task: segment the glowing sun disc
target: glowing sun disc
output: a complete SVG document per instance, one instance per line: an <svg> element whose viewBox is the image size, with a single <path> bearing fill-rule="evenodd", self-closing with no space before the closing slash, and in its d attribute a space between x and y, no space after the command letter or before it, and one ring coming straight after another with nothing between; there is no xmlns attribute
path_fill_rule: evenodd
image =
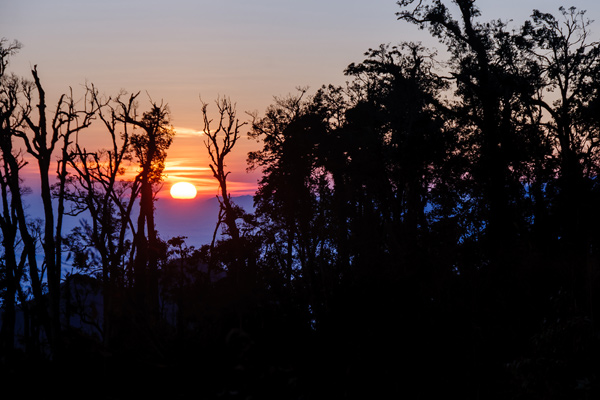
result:
<svg viewBox="0 0 600 400"><path fill-rule="evenodd" d="M192 199L196 197L197 191L196 187L192 184L187 182L178 182L173 185L170 190L171 196L176 199Z"/></svg>

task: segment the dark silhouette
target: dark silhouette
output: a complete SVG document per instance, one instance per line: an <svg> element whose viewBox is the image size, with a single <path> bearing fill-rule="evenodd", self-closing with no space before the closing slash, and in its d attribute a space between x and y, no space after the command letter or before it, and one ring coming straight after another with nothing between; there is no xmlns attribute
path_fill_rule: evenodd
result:
<svg viewBox="0 0 600 400"><path fill-rule="evenodd" d="M21 45L0 41L0 168L2 253L0 275L2 302L0 376L15 384L37 378L39 395L58 394L65 385L80 384L84 396L93 382L101 382L96 398L147 397L319 399L355 398L590 399L599 396L600 374L599 295L599 225L600 45L589 40L590 23L581 10L560 8L558 17L536 10L520 28L499 20L484 22L474 0L456 0L452 9L442 0L399 1L398 19L428 30L448 51L445 59L415 42L369 48L364 59L345 68L346 86L323 86L311 94L307 88L276 99L263 115L251 114L247 137L260 143L260 150L248 154L248 168L262 171L252 210L242 210L228 192L226 163L245 129L230 99L217 100L218 125L213 125L207 103L201 109L210 168L219 187L219 208L212 243L195 243L195 238L162 238L154 220L154 202L173 132L166 107L152 102L149 111L138 113L137 94L104 99L93 85L86 86L83 102L76 102L71 92L59 99L54 115L47 114L43 88L35 67L32 82L7 74L8 60ZM39 166L44 216L39 222L30 216L19 171L32 160ZM94 118L106 129L108 150L86 149L80 142ZM73 215L84 218L79 226L66 234L60 221ZM60 278L63 253L75 272ZM57 160L56 184L52 187L50 169ZM131 178L124 172L129 168L138 168Z"/></svg>

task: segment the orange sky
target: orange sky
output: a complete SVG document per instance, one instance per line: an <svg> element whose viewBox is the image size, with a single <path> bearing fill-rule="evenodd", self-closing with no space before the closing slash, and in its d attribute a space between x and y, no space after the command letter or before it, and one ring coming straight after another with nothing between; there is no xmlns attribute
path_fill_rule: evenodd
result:
<svg viewBox="0 0 600 400"><path fill-rule="evenodd" d="M164 174L164 180L158 197L170 196L169 192L171 187L175 183L184 181L194 184L198 191L197 197L201 199L215 197L218 193L218 185L209 167L210 160L204 143L205 137L200 130L174 127L176 133L172 144L167 152ZM257 186L257 181L260 177L260 171L255 171L251 173L246 172L246 156L248 152L259 148L259 144L254 140L248 140L247 135L249 125L245 125L240 132L240 137L233 151L226 159L226 170L231 172L228 178L228 188L231 196L253 195ZM88 150L105 148L111 141L108 132L104 130L101 124L94 124L89 128L80 132L79 140L82 146ZM28 164L22 172L22 176L25 180L25 184L37 194L39 182L37 176L39 175L36 162L32 157L27 155ZM133 163L122 179L132 179L136 172L136 167ZM14 143L16 147L22 147L22 140L17 138ZM56 167L55 163L51 168L51 175ZM59 151L57 149L54 156L58 157ZM140 105L141 111L145 109Z"/></svg>
<svg viewBox="0 0 600 400"><path fill-rule="evenodd" d="M172 184L181 181L186 181L194 184L197 188L199 197L214 197L217 193L218 187L210 169L207 150L204 144L205 137L199 132L175 127L176 135L168 154L165 169L166 176L164 189L168 190ZM232 153L226 160L227 168L231 173L228 177L228 188L232 196L247 195L253 195L256 190L258 180L261 174L257 171L250 173L246 173L246 156L249 151L257 149L259 145L256 141L247 139L248 124L242 128L240 137Z"/></svg>

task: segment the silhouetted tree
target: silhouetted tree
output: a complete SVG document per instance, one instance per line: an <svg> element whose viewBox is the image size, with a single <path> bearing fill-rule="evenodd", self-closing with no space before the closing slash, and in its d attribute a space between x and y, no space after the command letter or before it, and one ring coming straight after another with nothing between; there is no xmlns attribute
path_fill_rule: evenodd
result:
<svg viewBox="0 0 600 400"><path fill-rule="evenodd" d="M522 28L522 33L528 53L537 64L540 75L539 89L530 101L540 108L540 112L548 115L542 126L557 156L557 162L553 167L559 178L552 183L558 193L554 197L548 190L550 208L557 218L555 225L559 228L553 231L555 238L560 237L559 247L565 264L584 264L593 242L592 224L598 221L593 203L592 191L596 191L596 175L598 171L598 140L600 133L597 122L591 117L595 112L593 105L598 95L597 77L600 71L600 44L588 40L590 21L586 20L583 11L578 11L573 7L567 10L560 7L561 19L534 9L531 21L527 21ZM574 291L582 294L586 292L582 286L586 272L582 270L576 271L568 267L574 275L568 279L573 279Z"/></svg>
<svg viewBox="0 0 600 400"><path fill-rule="evenodd" d="M162 181L166 152L172 142L175 132L170 125L170 117L168 109L165 105L159 105L153 102L150 111L144 112L140 119L136 114L136 109L121 102L121 113L119 119L138 128L137 132L133 132L130 139L133 154L139 165L139 171L135 179L140 184L140 206L136 229L133 241L133 252L135 256L133 260L134 286L139 305L152 320L157 321L159 308L158 299L158 259L160 246L154 221L154 189ZM137 95L133 95L128 104L131 105Z"/></svg>
<svg viewBox="0 0 600 400"><path fill-rule="evenodd" d="M211 121L208 115L208 104L203 102L202 105L202 112L204 123L204 127L203 132L206 137L205 143L211 162L210 167L214 177L218 180L220 193L219 202L224 213L224 222L228 228L228 233L235 242L239 239L239 228L237 227L236 220L238 216L231 201L231 196L227 188L227 177L230 172L225 170L225 159L232 151L239 137L239 129L246 124L240 122L236 115L235 105L227 97L216 101L219 120L217 128L211 130Z"/></svg>
<svg viewBox="0 0 600 400"><path fill-rule="evenodd" d="M233 305L236 315L238 329L244 327L247 314L244 310L255 306L255 299L252 295L256 285L256 244L252 234L248 234L240 228L253 217L232 201L227 185L227 178L230 172L226 170L226 159L231 153L240 136L240 129L247 124L238 119L235 104L228 98L216 100L218 120L216 129L209 117L208 104L202 101L202 114L204 122L203 134L207 137L204 142L210 159L209 166L219 186L217 198L219 202L219 214L212 241L209 248L208 270L209 280L218 263L226 267L229 280ZM223 232L229 237L215 243L216 235L220 226L224 226Z"/></svg>
<svg viewBox="0 0 600 400"><path fill-rule="evenodd" d="M28 154L36 160L40 176L41 192L44 214L44 231L42 244L44 251L44 266L47 274L48 290L50 301L50 317L46 332L50 341L54 355L58 356L61 348L60 305L60 288L62 257L62 221L64 213L64 187L66 175L66 164L59 161L58 174L59 181L57 195L58 207L56 216L53 209L50 176L50 167L55 147L62 141L62 156L64 157L70 144L71 136L90 125L95 111L85 100L83 110L76 109L73 96L62 95L57 104L51 122L47 117L45 93L38 75L37 68L32 69L33 84L23 84L20 88L21 99L19 120L23 121L5 133L11 137L6 137L3 150L5 158L11 165L11 173L16 175L10 192L17 203L17 209L21 208L20 203L16 162L12 154L12 136L21 138ZM37 301L42 302L41 280L35 258L35 246L29 233L24 213L18 210L20 230L28 253L29 268L33 291ZM45 318L43 308L39 308L42 322ZM37 109L37 114L33 112L34 104ZM35 100L34 92L38 94Z"/></svg>
<svg viewBox="0 0 600 400"><path fill-rule="evenodd" d="M0 148L2 152L0 176L0 182L2 205L0 216L0 228L2 235L3 254L0 270L0 290L2 294L2 324L0 336L0 349L10 363L15 344L16 298L24 273L26 252L22 251L18 257L18 219L16 212L17 203L12 201L11 190L18 186L18 172L24 165L23 158L12 153L12 138L14 130L19 126L20 122L18 115L18 93L21 82L19 78L13 75L5 75L10 56L19 50L21 46L17 41L6 45L6 39L0 39Z"/></svg>
<svg viewBox="0 0 600 400"><path fill-rule="evenodd" d="M114 333L112 329L113 314L118 306L115 296L134 282L128 281L125 272L131 248L131 235L136 233L133 208L140 191L139 180L125 180L124 175L128 168L132 168L132 156L130 143L132 126L122 122L118 115L132 113L136 96L132 94L126 103L101 98L94 86L89 86L88 90L98 110L97 114L110 137L111 148L89 151L76 140L69 156L69 165L72 170L68 180L67 197L72 207L67 213L72 216L87 212L92 220L80 227L68 237L68 246L74 257L83 260L75 266L85 268L87 273L96 273L98 269L102 277L102 292L104 300L103 331L104 346L110 347L109 340ZM92 266L88 262L97 251L99 258L96 266Z"/></svg>
<svg viewBox="0 0 600 400"><path fill-rule="evenodd" d="M248 159L251 168L260 168L263 172L255 198L256 215L262 242L260 267L269 280L269 286L283 297L287 297L288 303L302 319L306 327L320 319L316 317L327 308L326 276L332 273L331 266L335 251L332 244L331 207L332 190L330 173L322 165L322 157L319 151L320 142L326 137L330 117L324 104L314 98L306 98L306 89L299 89L299 93L285 98L276 98L276 102L268 108L264 117L254 119L250 136L263 142L262 150L250 153Z"/></svg>
<svg viewBox="0 0 600 400"><path fill-rule="evenodd" d="M460 99L454 106L457 122L461 127L461 137L469 141L471 148L467 150L474 166L468 172L473 179L475 192L469 194L472 200L478 199L474 206L481 210L485 228L484 232L493 259L502 258L506 250L512 247L512 242L522 229L523 221L517 210L523 189L520 182L525 155L518 151L525 141L516 128L524 123L517 120L528 115L522 111L521 95L527 90L527 77L521 76L523 63L519 60L511 37L506 31L506 24L501 21L482 23L476 22L481 13L473 1L456 1L460 13L458 19L454 19L442 1L421 2L411 10L406 10L398 13L399 18L430 29L433 35L446 44L451 55L450 61L456 90L455 95ZM408 8L412 1L397 2L404 8Z"/></svg>

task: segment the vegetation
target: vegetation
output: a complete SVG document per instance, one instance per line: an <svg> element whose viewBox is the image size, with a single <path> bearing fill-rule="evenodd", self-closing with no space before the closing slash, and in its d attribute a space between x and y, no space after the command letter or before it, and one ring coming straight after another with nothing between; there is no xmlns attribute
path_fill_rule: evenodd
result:
<svg viewBox="0 0 600 400"><path fill-rule="evenodd" d="M346 67L347 86L324 86L311 95L304 87L288 97L277 98L262 116L252 115L248 136L261 144L261 150L248 154L248 167L262 172L252 214L237 206L227 190L226 161L246 123L238 121L234 104L228 99L217 100L218 125L211 124L206 103L201 103L209 165L220 188L220 211L213 241L196 249L181 237L162 239L154 224L154 199L173 134L167 106L153 102L141 118L136 94L102 98L94 86L87 87L84 102L77 103L71 94L62 96L51 114L35 66L30 81L7 73L8 59L21 47L17 42L0 41L0 225L3 247L0 269L2 303L1 376L12 382L42 381L40 395L74 384L100 383L99 398L188 394L208 398L435 398L459 395L463 398L589 399L597 397L600 389L600 324L595 311L599 308L600 190L600 43L589 41L589 23L582 10L560 8L558 17L537 11L518 30L499 20L484 22L473 0L454 0L456 16L442 0L399 1L398 20L425 28L449 50L445 60L416 42L368 49L363 60ZM45 216L40 222L27 215L26 191L19 174L28 159L37 161ZM88 151L78 141L95 118L106 127L109 149ZM62 218L86 211L89 220L71 232L62 232ZM79 274L61 276L64 253ZM101 313L85 301L96 294L102 299ZM24 332L16 336L17 310L24 316ZM132 164L138 167L134 178L123 174ZM58 159L54 186L49 170Z"/></svg>

